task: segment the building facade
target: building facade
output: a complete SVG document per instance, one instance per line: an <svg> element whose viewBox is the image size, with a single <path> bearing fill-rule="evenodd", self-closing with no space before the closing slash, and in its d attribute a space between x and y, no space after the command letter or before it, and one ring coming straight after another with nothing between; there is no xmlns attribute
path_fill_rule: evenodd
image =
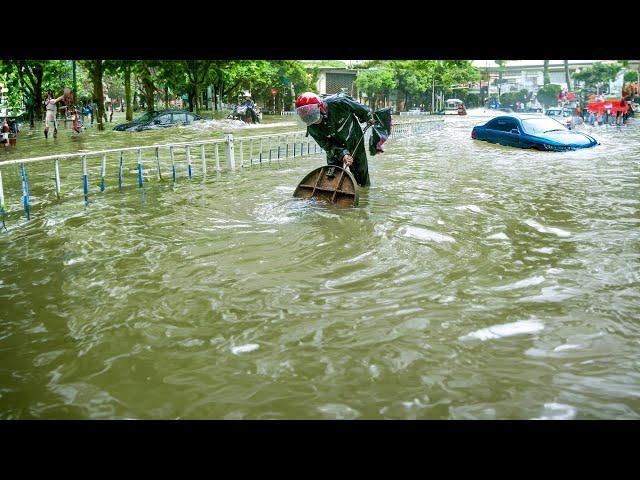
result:
<svg viewBox="0 0 640 480"><path fill-rule="evenodd" d="M473 66L479 69L484 75L489 77L489 95L514 91L525 89L534 93L544 85L544 60L525 60L507 61L502 68L502 83L499 82L501 67L492 60L473 61ZM568 88L566 81L564 60L549 60L548 71L550 83L560 85L561 88ZM568 68L571 79L573 74L591 66L597 62L612 63L612 60L568 60ZM609 83L609 91L616 94L622 90L624 71L621 71L617 78ZM637 71L640 67L640 61L629 61L629 66L626 71L632 70ZM479 85L471 85L470 92L479 93ZM574 89L575 85L571 81L570 89Z"/></svg>
<svg viewBox="0 0 640 480"><path fill-rule="evenodd" d="M319 68L318 80L316 86L319 94L333 94L338 93L344 89L352 96L357 95L355 84L357 74L356 70L344 68Z"/></svg>

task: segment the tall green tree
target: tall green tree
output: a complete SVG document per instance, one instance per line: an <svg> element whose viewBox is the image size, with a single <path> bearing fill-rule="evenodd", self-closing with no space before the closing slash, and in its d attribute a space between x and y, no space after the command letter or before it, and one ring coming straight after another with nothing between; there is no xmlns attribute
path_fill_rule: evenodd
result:
<svg viewBox="0 0 640 480"><path fill-rule="evenodd" d="M103 81L104 67L104 60L80 60L81 64L88 70L93 86L93 98L96 104L97 111L94 117L97 120L98 130L104 130L104 117L105 113L104 106Z"/></svg>
<svg viewBox="0 0 640 480"><path fill-rule="evenodd" d="M545 107L552 106L557 104L557 97L561 90L560 85L554 84L547 84L540 88L537 92L537 98L540 103Z"/></svg>
<svg viewBox="0 0 640 480"><path fill-rule="evenodd" d="M160 79L159 70L163 62L159 60L138 60L133 64L134 66L132 70L139 88L141 94L144 99L146 111L151 112L155 110L155 96L158 89L156 84Z"/></svg>
<svg viewBox="0 0 640 480"><path fill-rule="evenodd" d="M6 75L11 89L16 89L25 98L29 111L30 123L33 128L35 118L41 119L43 115L43 91L50 87L57 93L62 91L63 86L70 86L71 72L71 62L59 60L22 60L6 61L2 60L0 64L0 72Z"/></svg>
<svg viewBox="0 0 640 480"><path fill-rule="evenodd" d="M357 76L356 81L356 85L359 91L366 92L371 110L374 112L378 104L379 97L387 98L389 94L397 85L393 70L384 67L382 68L376 68L369 70L360 71Z"/></svg>
<svg viewBox="0 0 640 480"><path fill-rule="evenodd" d="M601 62L596 62L591 67L585 68L578 72L574 73L573 77L574 79L585 83L585 89L589 92L594 92L599 93L603 88L607 86L609 81L614 80L623 66L618 63L605 64Z"/></svg>
<svg viewBox="0 0 640 480"><path fill-rule="evenodd" d="M211 70L212 64L211 60L184 60L182 63L186 78L186 85L189 104L189 111L193 112L195 107L196 111L200 105L200 96L199 94L202 87L205 86Z"/></svg>
<svg viewBox="0 0 640 480"><path fill-rule="evenodd" d="M133 61L129 60L109 60L104 63L105 76L104 81L108 83L109 92L111 97L120 97L126 105L126 119L130 122L133 118L133 114L131 92L131 74L133 66Z"/></svg>

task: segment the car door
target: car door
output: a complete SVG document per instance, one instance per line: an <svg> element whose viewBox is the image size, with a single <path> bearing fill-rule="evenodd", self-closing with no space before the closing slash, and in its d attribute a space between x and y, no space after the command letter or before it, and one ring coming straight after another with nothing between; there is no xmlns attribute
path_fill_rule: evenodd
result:
<svg viewBox="0 0 640 480"><path fill-rule="evenodd" d="M183 125L187 123L187 114L182 112L174 112L173 115L173 124L178 125Z"/></svg>
<svg viewBox="0 0 640 480"><path fill-rule="evenodd" d="M163 127L170 126L171 124L171 115L170 113L168 114L162 114L157 116L153 121L153 125L159 127Z"/></svg>
<svg viewBox="0 0 640 480"><path fill-rule="evenodd" d="M483 139L492 143L498 143L500 136L498 128L498 123L499 119L493 119L487 123L484 127L482 131Z"/></svg>
<svg viewBox="0 0 640 480"><path fill-rule="evenodd" d="M502 145L520 147L520 134L517 123L514 119L502 117L496 120L494 125L493 132L495 138L495 142ZM513 133L515 129L517 133Z"/></svg>

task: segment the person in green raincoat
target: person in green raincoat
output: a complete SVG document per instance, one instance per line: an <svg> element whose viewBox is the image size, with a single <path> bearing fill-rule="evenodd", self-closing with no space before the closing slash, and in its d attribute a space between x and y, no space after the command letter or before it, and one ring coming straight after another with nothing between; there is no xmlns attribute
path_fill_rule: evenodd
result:
<svg viewBox="0 0 640 480"><path fill-rule="evenodd" d="M322 99L316 94L311 92L305 92L296 99L296 110L300 119L307 125L307 135L311 135L322 149L327 152L327 165L349 166L356 181L362 187L370 186L370 182L364 136L360 123L374 124L374 120L368 107L362 105L346 94L338 94Z"/></svg>

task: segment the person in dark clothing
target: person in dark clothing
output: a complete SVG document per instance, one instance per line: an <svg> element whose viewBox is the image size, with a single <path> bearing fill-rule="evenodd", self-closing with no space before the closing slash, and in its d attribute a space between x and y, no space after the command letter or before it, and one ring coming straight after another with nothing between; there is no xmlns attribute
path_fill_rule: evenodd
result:
<svg viewBox="0 0 640 480"><path fill-rule="evenodd" d="M369 108L357 102L347 94L338 94L322 99L313 92L305 92L296 99L296 110L300 119L307 125L307 135L311 135L318 144L327 154L327 165L349 166L358 184L363 187L369 186L370 182L365 144L363 140L364 135L360 124L365 122L372 125L374 121Z"/></svg>

